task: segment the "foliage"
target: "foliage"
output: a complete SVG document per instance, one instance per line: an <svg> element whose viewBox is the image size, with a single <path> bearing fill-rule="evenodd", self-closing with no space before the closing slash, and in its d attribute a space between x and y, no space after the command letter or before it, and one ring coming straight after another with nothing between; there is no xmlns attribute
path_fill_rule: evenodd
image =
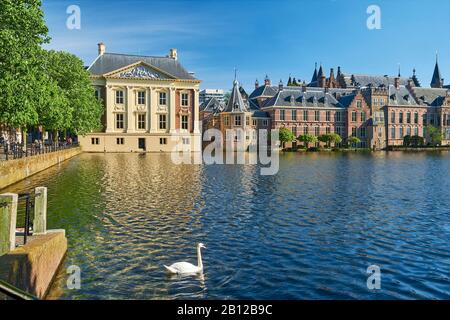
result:
<svg viewBox="0 0 450 320"><path fill-rule="evenodd" d="M428 125L426 128L427 134L429 138L429 141L432 146L436 146L441 144L443 137L441 130L431 125Z"/></svg>
<svg viewBox="0 0 450 320"><path fill-rule="evenodd" d="M331 135L330 133L330 142L336 144L334 145L341 143L342 141L342 139L340 135L336 133L332 133Z"/></svg>
<svg viewBox="0 0 450 320"><path fill-rule="evenodd" d="M305 144L308 149L310 147L308 146L312 143L316 143L318 140L319 139L315 136L310 134L302 134L304 135L300 135L297 139Z"/></svg>
<svg viewBox="0 0 450 320"><path fill-rule="evenodd" d="M42 125L45 129L54 130L62 130L69 129L75 133L84 134L99 126L102 108L99 102L95 99L92 84L81 60L75 56L65 52L46 51L42 49L42 45L49 42L48 30L45 24L41 0L1 0L0 5L0 68L0 123L10 127L25 129L30 126Z"/></svg>
<svg viewBox="0 0 450 320"><path fill-rule="evenodd" d="M42 50L40 46L49 41L47 28L45 24L40 0L1 0L0 5L0 105L0 122L15 127L19 127L37 124L38 120L37 104L43 100L50 84L41 74L39 57Z"/></svg>
<svg viewBox="0 0 450 320"><path fill-rule="evenodd" d="M403 142L403 146L408 147L410 146L411 142L411 137L410 135L406 135L405 137L404 135Z"/></svg>
<svg viewBox="0 0 450 320"><path fill-rule="evenodd" d="M279 139L283 146L284 148L285 143L288 142L295 140L295 137L290 129L283 127L279 129Z"/></svg>
<svg viewBox="0 0 450 320"><path fill-rule="evenodd" d="M424 144L424 138L420 136L416 135L415 135L411 137L410 141L410 145L413 147L422 147Z"/></svg>
<svg viewBox="0 0 450 320"><path fill-rule="evenodd" d="M355 145L361 142L361 141L358 137L352 136L351 136L347 138L347 144L350 146Z"/></svg>

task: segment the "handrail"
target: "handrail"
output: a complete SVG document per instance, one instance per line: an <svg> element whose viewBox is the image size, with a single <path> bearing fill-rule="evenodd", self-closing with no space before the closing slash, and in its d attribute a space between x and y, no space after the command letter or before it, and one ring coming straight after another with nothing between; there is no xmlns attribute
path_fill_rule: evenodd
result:
<svg viewBox="0 0 450 320"><path fill-rule="evenodd" d="M17 288L10 284L1 280L0 281L0 293L2 293L9 297L14 299L17 300L39 300L38 298L22 290Z"/></svg>

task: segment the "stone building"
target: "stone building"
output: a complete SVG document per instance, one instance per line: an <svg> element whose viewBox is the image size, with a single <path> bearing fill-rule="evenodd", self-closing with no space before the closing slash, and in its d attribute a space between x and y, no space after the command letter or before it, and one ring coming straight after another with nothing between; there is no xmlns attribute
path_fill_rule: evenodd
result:
<svg viewBox="0 0 450 320"><path fill-rule="evenodd" d="M88 68L97 97L103 102L105 109L103 120L103 130L78 138L83 150L90 152L172 152L177 145L192 151L200 151L199 104L199 88L200 82L179 63L176 49L171 49L168 56L162 57L145 56L108 53L104 44L100 43L98 47L98 56Z"/></svg>

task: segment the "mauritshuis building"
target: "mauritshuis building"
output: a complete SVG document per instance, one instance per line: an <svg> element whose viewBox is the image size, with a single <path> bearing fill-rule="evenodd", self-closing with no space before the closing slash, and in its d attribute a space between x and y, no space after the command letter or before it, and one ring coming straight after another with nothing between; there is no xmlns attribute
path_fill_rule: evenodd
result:
<svg viewBox="0 0 450 320"><path fill-rule="evenodd" d="M83 150L93 152L169 152L174 151L175 146L181 146L183 150L200 151L199 106L199 88L200 82L179 63L176 49L171 49L169 55L160 57L150 56L129 55L106 52L106 45L101 42L98 46L98 56L88 68L97 98L101 100L104 106L105 110L102 120L103 128L100 132L94 132L79 138Z"/></svg>
<svg viewBox="0 0 450 320"><path fill-rule="evenodd" d="M441 75L437 59L430 88L422 87L415 71L411 77L405 79L399 72L397 76L381 76L344 74L339 66L335 75L333 68L327 77L321 65L317 71L317 64L310 83L290 78L286 87L281 81L277 86L272 85L270 79L266 76L263 86L256 80L254 91L248 96L235 81L231 96L240 95L238 110L245 111L246 122L242 121L243 113L233 113L234 101L225 107L215 99L204 102L200 107L203 126L207 128L213 126L222 130L232 127L236 128L241 127L248 131L249 127L274 129L284 127L288 128L297 136L304 134L318 135L333 133L339 134L344 140L352 135L362 140L358 147L382 149L388 146L402 145L404 136L421 136L428 140L426 127L431 125L440 129L443 135L442 145L450 145L450 86L444 86L444 80ZM252 140L252 136L247 134L243 139Z"/></svg>

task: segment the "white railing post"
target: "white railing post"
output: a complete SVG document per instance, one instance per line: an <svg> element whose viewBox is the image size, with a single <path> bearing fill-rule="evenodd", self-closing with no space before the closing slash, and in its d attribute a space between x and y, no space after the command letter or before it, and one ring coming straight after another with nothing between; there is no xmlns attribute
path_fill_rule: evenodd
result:
<svg viewBox="0 0 450 320"><path fill-rule="evenodd" d="M34 216L33 225L33 234L45 234L47 230L47 187L36 187L35 190Z"/></svg>

